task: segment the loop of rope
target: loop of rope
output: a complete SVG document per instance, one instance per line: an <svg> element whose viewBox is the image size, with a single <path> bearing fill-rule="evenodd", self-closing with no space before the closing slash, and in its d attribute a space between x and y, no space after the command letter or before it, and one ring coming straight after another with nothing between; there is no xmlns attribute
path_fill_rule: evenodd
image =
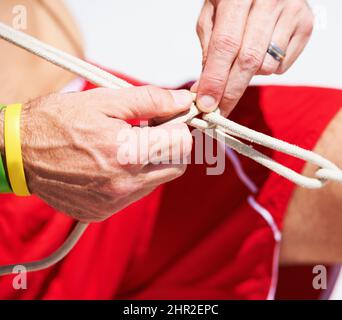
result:
<svg viewBox="0 0 342 320"><path fill-rule="evenodd" d="M236 151L250 158L263 165L282 176L303 187L314 189L322 187L326 181L330 180L338 182L342 182L342 171L334 164L325 158L316 153L278 139L269 136L251 129L238 124L215 113L210 113L203 116L204 119L212 123L216 124L221 132L220 135L225 134L224 136L229 140L228 137L233 136L252 142L300 159L317 166L320 168L315 174L316 178L309 178L290 169L248 146L239 141L240 148ZM240 150L241 147L244 151Z"/></svg>
<svg viewBox="0 0 342 320"><path fill-rule="evenodd" d="M256 131L238 124L221 116L218 112L214 112L202 115L202 119L198 118L201 113L193 103L189 111L175 117L167 123L177 123L184 122L198 129L228 146L237 152L255 161L300 186L313 189L321 188L329 180L342 182L342 171L330 161L315 153ZM131 87L132 85L97 67L42 42L35 38L14 29L0 22L0 38L1 38L36 55L81 77L96 85L114 89ZM307 177L281 164L239 140L240 139L261 145L306 161L319 167L314 178ZM50 267L65 257L76 244L89 225L79 222L62 246L50 256L42 260L29 263L20 263L30 271L37 271ZM0 266L0 275L10 274L15 265Z"/></svg>

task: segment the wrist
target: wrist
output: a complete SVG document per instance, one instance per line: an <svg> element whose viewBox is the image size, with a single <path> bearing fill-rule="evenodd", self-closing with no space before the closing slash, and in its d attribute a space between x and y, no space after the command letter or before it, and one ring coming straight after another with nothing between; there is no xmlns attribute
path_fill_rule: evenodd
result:
<svg viewBox="0 0 342 320"><path fill-rule="evenodd" d="M4 154L4 110L1 110L0 113L0 152L3 156Z"/></svg>

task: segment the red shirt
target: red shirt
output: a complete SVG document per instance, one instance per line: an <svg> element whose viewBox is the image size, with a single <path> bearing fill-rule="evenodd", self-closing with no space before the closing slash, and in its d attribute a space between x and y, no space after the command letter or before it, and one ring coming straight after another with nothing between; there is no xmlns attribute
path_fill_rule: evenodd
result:
<svg viewBox="0 0 342 320"><path fill-rule="evenodd" d="M151 194L131 205L104 222L91 225L72 252L62 261L48 270L28 274L28 290L13 290L12 281L15 275L0 277L0 299L258 299L273 298L277 284L278 264L278 250L284 214L294 187L292 183L228 149L224 174L216 176L206 175L206 165L190 164L183 177L160 187ZM338 90L302 87L286 87L266 86L262 87L250 87L231 116L232 120L249 127L308 149L312 149L326 126L342 105L342 92ZM0 265L42 259L59 247L74 225L74 220L56 211L36 197L20 198L10 195L0 195ZM302 170L303 162L268 150L262 150L276 160L298 171ZM93 88L88 82L83 90Z"/></svg>

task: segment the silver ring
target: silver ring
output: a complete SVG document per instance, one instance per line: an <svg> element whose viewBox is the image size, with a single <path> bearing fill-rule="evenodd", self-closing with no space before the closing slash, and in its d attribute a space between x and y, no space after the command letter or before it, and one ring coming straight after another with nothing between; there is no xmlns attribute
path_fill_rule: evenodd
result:
<svg viewBox="0 0 342 320"><path fill-rule="evenodd" d="M287 54L274 43L272 41L267 51L267 53L271 55L276 61L280 62L284 60Z"/></svg>

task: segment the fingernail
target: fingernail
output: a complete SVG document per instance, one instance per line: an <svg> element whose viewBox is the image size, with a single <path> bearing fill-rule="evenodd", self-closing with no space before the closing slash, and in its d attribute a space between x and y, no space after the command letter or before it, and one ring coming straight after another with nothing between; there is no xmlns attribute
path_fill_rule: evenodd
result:
<svg viewBox="0 0 342 320"><path fill-rule="evenodd" d="M192 102L193 101L192 96L190 92L186 90L172 90L170 91L173 97L175 102L178 107L183 108L189 106Z"/></svg>
<svg viewBox="0 0 342 320"><path fill-rule="evenodd" d="M209 96L201 96L198 101L198 107L203 111L208 112L213 111L216 109L217 105L216 101L213 97Z"/></svg>

